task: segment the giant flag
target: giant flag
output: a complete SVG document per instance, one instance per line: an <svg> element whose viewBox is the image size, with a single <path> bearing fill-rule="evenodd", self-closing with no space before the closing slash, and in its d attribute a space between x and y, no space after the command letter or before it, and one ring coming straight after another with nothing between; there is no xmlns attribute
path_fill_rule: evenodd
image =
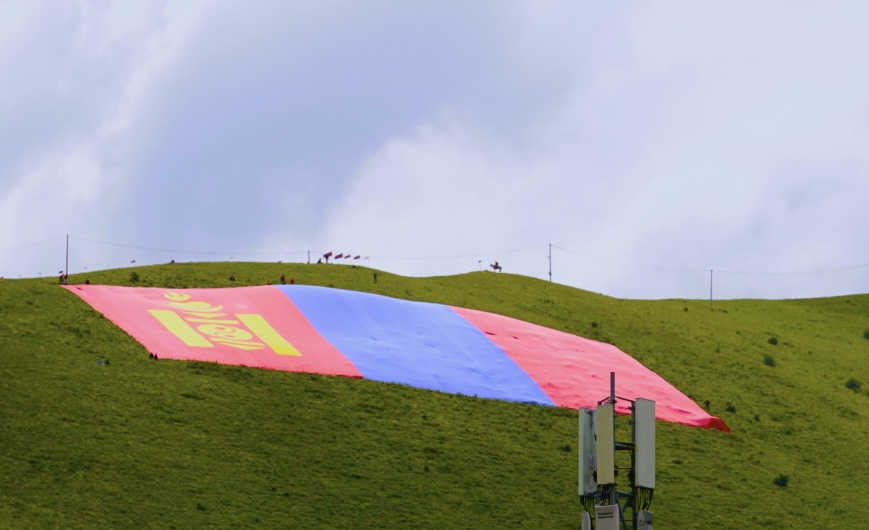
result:
<svg viewBox="0 0 869 530"><path fill-rule="evenodd" d="M668 382L614 346L501 315L440 304L402 300L374 294L314 286L284 285L213 289L181 289L141 288L95 285L64 286L139 341L146 349L164 359L196 360L280 370L364 378L446 392L513 401L574 408L591 407L609 395L610 373L615 372L619 396L630 400L640 397L656 401L657 419L689 425L729 430L722 420L712 416ZM630 413L630 404L623 399L617 403L616 412Z"/></svg>

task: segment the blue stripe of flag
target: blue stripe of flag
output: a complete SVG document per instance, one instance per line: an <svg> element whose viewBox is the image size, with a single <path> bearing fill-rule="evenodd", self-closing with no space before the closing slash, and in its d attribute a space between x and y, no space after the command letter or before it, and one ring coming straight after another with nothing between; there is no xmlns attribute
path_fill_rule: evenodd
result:
<svg viewBox="0 0 869 530"><path fill-rule="evenodd" d="M479 330L446 305L402 300L374 294L304 285L281 285L276 287L283 291L321 335L352 362L366 379L403 384L439 391L496 399L552 405L553 403L532 378Z"/></svg>

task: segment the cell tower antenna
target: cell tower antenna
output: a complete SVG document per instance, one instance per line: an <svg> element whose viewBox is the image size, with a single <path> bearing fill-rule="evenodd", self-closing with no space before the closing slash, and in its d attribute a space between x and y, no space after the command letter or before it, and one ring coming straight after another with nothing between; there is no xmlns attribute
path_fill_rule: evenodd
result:
<svg viewBox="0 0 869 530"><path fill-rule="evenodd" d="M595 512L596 530L652 530L652 513L648 511L655 485L654 459L655 443L655 401L639 398L633 400L617 397L615 389L615 372L610 373L610 395L598 402L596 409L581 408L579 412L579 493L582 504L586 511L583 516L583 528L591 527L591 511ZM617 441L615 433L615 410L618 399L631 402L631 441ZM630 491L619 491L617 479L626 468ZM619 466L616 457L617 452L628 453L630 466Z"/></svg>

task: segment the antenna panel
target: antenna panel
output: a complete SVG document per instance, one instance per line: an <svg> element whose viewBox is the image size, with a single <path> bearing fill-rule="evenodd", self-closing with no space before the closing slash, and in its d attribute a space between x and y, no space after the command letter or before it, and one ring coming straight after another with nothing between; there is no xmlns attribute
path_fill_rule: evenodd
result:
<svg viewBox="0 0 869 530"><path fill-rule="evenodd" d="M655 485L655 402L647 399L637 398L634 404L635 438L635 485L642 488L654 489Z"/></svg>
<svg viewBox="0 0 869 530"><path fill-rule="evenodd" d="M596 466L596 446L594 436L594 411L586 408L581 408L579 411L579 477L578 481L579 489L579 495L593 495L596 491L596 483L594 477L594 473Z"/></svg>
<svg viewBox="0 0 869 530"><path fill-rule="evenodd" d="M597 407L595 413L594 428L595 426L597 473L596 480L597 484L615 484L614 473L615 464L614 447L614 413L612 404L605 404Z"/></svg>

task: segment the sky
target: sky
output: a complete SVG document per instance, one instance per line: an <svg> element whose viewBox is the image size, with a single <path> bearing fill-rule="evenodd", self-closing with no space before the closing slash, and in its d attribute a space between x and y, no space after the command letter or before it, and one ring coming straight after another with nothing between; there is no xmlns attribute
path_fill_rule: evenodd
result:
<svg viewBox="0 0 869 530"><path fill-rule="evenodd" d="M328 251L361 257L331 261L330 266L361 265L408 276L437 276L483 271L497 261L503 270L621 298L798 298L869 293L869 59L869 3L853 1L605 2L563 0L387 1L135 1L0 0L0 273L3 278L55 276L67 266L70 273L170 262L219 261L314 262Z"/></svg>

